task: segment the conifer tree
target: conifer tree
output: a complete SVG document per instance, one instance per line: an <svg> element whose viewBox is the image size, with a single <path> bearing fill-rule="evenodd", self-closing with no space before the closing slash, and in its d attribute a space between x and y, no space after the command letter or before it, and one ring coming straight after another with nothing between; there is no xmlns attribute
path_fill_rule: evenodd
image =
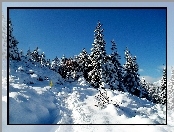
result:
<svg viewBox="0 0 174 132"><path fill-rule="evenodd" d="M136 57L132 57L129 50L127 49L126 48L125 55L126 63L124 65L124 79L123 77L124 84L128 92L137 96L141 96L139 97L143 96L141 95L142 93L140 85L140 80L138 72L139 68L137 63L136 61Z"/></svg>
<svg viewBox="0 0 174 132"><path fill-rule="evenodd" d="M89 68L90 61L89 56L87 53L87 50L86 52L85 47L79 55L77 60L78 64L78 68L79 72L82 72L83 73L83 77L88 81L89 81L88 78L88 73L90 69Z"/></svg>
<svg viewBox="0 0 174 132"><path fill-rule="evenodd" d="M46 64L46 65L50 70L51 68L51 63L50 59L47 59Z"/></svg>
<svg viewBox="0 0 174 132"><path fill-rule="evenodd" d="M31 54L32 60L36 62L39 62L39 54L38 50L39 48L37 46L36 48Z"/></svg>
<svg viewBox="0 0 174 132"><path fill-rule="evenodd" d="M31 57L32 52L30 51L30 47L27 51L27 52L26 56L28 61L32 61L32 55Z"/></svg>
<svg viewBox="0 0 174 132"><path fill-rule="evenodd" d="M58 71L59 73L62 77L63 78L65 79L66 78L67 70L67 66L66 68L65 64L67 60L68 59L64 56L66 55L63 55L60 61L60 66Z"/></svg>
<svg viewBox="0 0 174 132"><path fill-rule="evenodd" d="M164 66L163 71L163 75L161 81L160 95L160 99L161 97L160 101L161 99L160 103L165 104L166 104L167 94L167 84L166 73L166 69Z"/></svg>
<svg viewBox="0 0 174 132"><path fill-rule="evenodd" d="M25 57L22 50L19 52L19 58L22 60L24 60Z"/></svg>
<svg viewBox="0 0 174 132"><path fill-rule="evenodd" d="M152 101L154 103L159 103L164 104L162 102L165 100L163 95L164 91L163 92L161 86L159 86L155 84L151 84L149 83L150 84L144 86L147 86L147 94L148 94L146 98L150 101ZM161 85L162 83L162 78L161 80Z"/></svg>
<svg viewBox="0 0 174 132"><path fill-rule="evenodd" d="M147 86L147 84L145 78L143 77L141 81L142 87L146 88Z"/></svg>
<svg viewBox="0 0 174 132"><path fill-rule="evenodd" d="M81 72L81 70L80 66L81 68L80 63L80 55L75 55L72 61L73 63L73 70L77 72Z"/></svg>
<svg viewBox="0 0 174 132"><path fill-rule="evenodd" d="M19 52L18 49L17 44L19 43L13 35L13 26L11 20L9 20L9 37L8 35L9 39L9 55L10 59L15 60L20 60Z"/></svg>
<svg viewBox="0 0 174 132"><path fill-rule="evenodd" d="M112 71L113 77L113 78L110 82L112 83L111 87L118 90L124 91L123 78L123 72L122 70L123 68L120 62L119 61L121 58L117 51L116 42L115 44L114 40L111 41L112 45L111 50L112 52L110 56L111 61L114 66L114 70L115 69L113 73Z"/></svg>
<svg viewBox="0 0 174 132"><path fill-rule="evenodd" d="M166 74L166 70L164 67L163 71L163 75L161 81L161 86L159 86L152 84L148 90L148 97L147 99L155 103L166 104L167 94L166 95L167 89L167 85Z"/></svg>
<svg viewBox="0 0 174 132"><path fill-rule="evenodd" d="M114 90L114 86L118 85L118 81L117 83L118 78L115 73L116 73L116 70L111 60L110 59L110 58L107 54L106 58L106 62L102 65L102 69L101 72L102 70L101 74L102 72L100 79L101 77L101 82L100 86L103 88L109 88L113 90Z"/></svg>
<svg viewBox="0 0 174 132"><path fill-rule="evenodd" d="M95 32L94 37L93 48L91 48L90 60L91 62L92 69L88 74L88 75L91 85L95 87L96 88L98 88L100 85L102 81L106 81L104 80L105 78L105 73L103 65L104 64L106 63L106 57L105 44L106 44L105 42L103 33L104 29L100 28L102 27L102 25L99 21L96 28L94 31Z"/></svg>
<svg viewBox="0 0 174 132"><path fill-rule="evenodd" d="M55 60L54 58L51 64L51 69L57 72L59 71L60 61L57 56L56 56Z"/></svg>
<svg viewBox="0 0 174 132"><path fill-rule="evenodd" d="M141 85L142 93L142 97L144 97L148 99L150 99L150 97L148 96L150 96L148 92L149 90L149 85L146 81L144 77L143 77L141 81Z"/></svg>
<svg viewBox="0 0 174 132"><path fill-rule="evenodd" d="M46 66L46 60L45 56L46 58L44 51L43 54L42 52L40 56L41 60L40 58L40 63L42 66Z"/></svg>

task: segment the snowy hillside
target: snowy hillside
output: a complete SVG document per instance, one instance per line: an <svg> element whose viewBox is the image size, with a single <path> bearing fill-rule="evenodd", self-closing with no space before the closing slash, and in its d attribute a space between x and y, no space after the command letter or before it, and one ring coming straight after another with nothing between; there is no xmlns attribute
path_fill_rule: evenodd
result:
<svg viewBox="0 0 174 132"><path fill-rule="evenodd" d="M95 89L87 85L84 78L80 78L77 82L70 83L64 82L60 75L50 70L46 67L40 68L40 65L29 64L24 61L16 62L18 61L12 61L10 66L9 87L9 110L10 124L71 124L166 124L166 109L165 105L156 105L149 101L145 99L141 99L136 96L131 95L127 93L123 93L115 90L114 92L108 89L107 95L111 101L116 103L107 105L106 109L101 109L95 106L97 104L97 100L94 98L98 91ZM52 88L48 85L51 80L54 83ZM113 104L118 104L120 108L114 106Z"/></svg>
<svg viewBox="0 0 174 132"><path fill-rule="evenodd" d="M110 99L121 107L116 107L112 104L107 105L106 109L101 109L95 106L98 103L94 96L99 92L95 89L87 85L84 78L79 78L78 82L69 83L67 82L63 84L63 80L59 75L59 79L57 80L54 78L58 78L58 74L50 71L51 70L42 69L37 66L31 66L27 69L24 62L17 63L16 61L11 62L9 84L10 82L9 93L9 100L10 124L75 124L165 124L166 120L166 111L165 105L156 105L149 101L145 99L141 99L136 96L133 96L127 93L116 91L107 90L107 94ZM48 85L50 80L52 80L54 85L52 88ZM45 75L46 79L45 80L41 80ZM62 84L57 84L58 80Z"/></svg>
<svg viewBox="0 0 174 132"><path fill-rule="evenodd" d="M50 90L49 81L42 82L36 79L35 79L33 84L24 84L23 81L30 77L31 80L39 75L37 67L33 67L32 71L36 74L34 77L30 74L26 74L24 79L23 76L24 72L20 67L21 64L13 63L16 68L10 70L11 74L10 75L9 100L10 124L165 124L166 120L165 121L166 111L164 105L156 104L156 105L150 102L145 99L141 99L135 96L123 92L107 90L108 97L112 100L119 104L120 108L116 107L112 104L107 105L105 108L101 109L95 106L97 103L95 97L98 91L90 86L85 82L84 78L79 78L78 82L59 84L55 84ZM159 126L154 128L153 126L149 127L149 130L170 131L172 132L172 125L170 121L168 123L168 127ZM67 131L80 131L85 129L86 131L90 128L86 126L69 126ZM2 95L3 105L5 107L7 102L6 93L6 78L3 78L3 97ZM54 127L55 131L64 131L66 126L58 126ZM102 126L105 130L114 131L114 127ZM91 126L91 131L97 131L102 128L98 127L92 128ZM115 127L123 131L126 131L126 128L119 126ZM7 119L3 118L4 126ZM57 76L57 74L52 73L51 76ZM173 120L173 115L169 119ZM8 127L3 130L8 130ZM14 69L21 69L15 71ZM3 108L3 113L5 110L3 106Z"/></svg>

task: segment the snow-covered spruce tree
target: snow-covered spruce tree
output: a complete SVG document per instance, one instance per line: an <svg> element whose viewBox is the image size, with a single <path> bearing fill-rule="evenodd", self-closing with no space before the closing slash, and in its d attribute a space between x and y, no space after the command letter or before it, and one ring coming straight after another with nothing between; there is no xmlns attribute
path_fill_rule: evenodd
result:
<svg viewBox="0 0 174 132"><path fill-rule="evenodd" d="M107 63L106 62L106 57L105 44L106 44L104 39L103 36L104 38L103 31L105 30L101 29L102 25L99 21L96 28L94 31L95 32L94 37L93 48L91 48L91 53L89 58L90 58L92 70L88 73L88 75L90 82L93 87L98 88L100 86L101 82L105 80L106 77L104 76L106 75L104 69L103 64Z"/></svg>
<svg viewBox="0 0 174 132"><path fill-rule="evenodd" d="M153 84L149 84L148 95L148 99L147 97L148 100L153 102L153 94L155 91L155 89Z"/></svg>
<svg viewBox="0 0 174 132"><path fill-rule="evenodd" d="M103 83L105 84L101 87L104 88L108 88L112 90L116 89L116 87L118 84L118 76L114 73L117 73L116 68L115 69L114 65L110 59L110 57L108 56L105 57L107 58L106 61L102 66L102 71L103 71L102 73L104 74L101 74L101 83Z"/></svg>
<svg viewBox="0 0 174 132"><path fill-rule="evenodd" d="M148 92L149 90L149 85L146 81L144 76L141 81L141 85L143 93L143 96L141 97L144 97L148 99L152 98L150 97L150 93Z"/></svg>
<svg viewBox="0 0 174 132"><path fill-rule="evenodd" d="M89 55L88 56L86 49L85 51L85 47L79 55L78 54L77 60L78 64L78 68L79 72L82 72L84 78L88 81L89 81L88 78L89 66L90 62Z"/></svg>
<svg viewBox="0 0 174 132"><path fill-rule="evenodd" d="M55 60L54 58L51 64L51 69L54 71L58 72L59 71L60 61L57 56L56 56Z"/></svg>
<svg viewBox="0 0 174 132"><path fill-rule="evenodd" d="M22 50L19 52L19 57L22 61L23 59L24 61L25 57Z"/></svg>
<svg viewBox="0 0 174 132"><path fill-rule="evenodd" d="M52 60L48 59L46 61L46 65L50 70L51 68L51 61Z"/></svg>
<svg viewBox="0 0 174 132"><path fill-rule="evenodd" d="M39 53L38 49L40 48L36 47L36 49L32 52L31 53L31 57L34 62L39 62Z"/></svg>
<svg viewBox="0 0 174 132"><path fill-rule="evenodd" d="M144 93L143 94L142 88L140 82L139 74L138 73L139 67L136 61L136 56L134 57L131 56L130 52L126 47L125 55L126 63L124 65L124 75L123 79L124 85L127 91L130 93L139 97L142 97Z"/></svg>
<svg viewBox="0 0 174 132"><path fill-rule="evenodd" d="M153 84L149 90L148 92L150 93L151 101L155 103L166 104L166 101L167 95L166 93L167 91L166 92L167 88L166 73L166 69L164 67L163 71L163 75L161 81L161 86L158 86Z"/></svg>
<svg viewBox="0 0 174 132"><path fill-rule="evenodd" d="M122 70L123 68L120 62L119 61L121 58L117 51L116 42L115 44L114 40L111 41L112 45L111 50L112 52L110 56L110 59L113 65L114 65L113 69L114 67L114 71L112 68L112 74L110 75L111 77L110 81L110 85L112 89L116 89L119 90L124 91L123 78L123 72Z"/></svg>
<svg viewBox="0 0 174 132"><path fill-rule="evenodd" d="M44 51L42 54L41 52L40 59L40 63L42 66L46 66L46 57Z"/></svg>
<svg viewBox="0 0 174 132"><path fill-rule="evenodd" d="M67 68L65 64L68 59L64 56L66 55L63 55L60 61L60 66L58 72L62 77L63 78L65 79L66 77L67 72Z"/></svg>
<svg viewBox="0 0 174 132"><path fill-rule="evenodd" d="M141 83L142 87L146 88L147 87L147 83L146 82L145 77L142 77Z"/></svg>
<svg viewBox="0 0 174 132"><path fill-rule="evenodd" d="M159 103L160 101L158 100L160 100L158 95L159 93L159 91L160 87L156 85L151 83L146 83L148 84L144 86L148 86L146 87L147 93L147 94L146 98L150 101L151 101L155 103ZM144 87L143 85L142 87Z"/></svg>
<svg viewBox="0 0 174 132"><path fill-rule="evenodd" d="M36 65L37 64L41 65L39 64L41 64L42 68L44 66L50 67L49 68L51 67L51 63L50 60L46 60L45 55L45 54L43 51L40 55L39 50L39 49L37 46L36 48L32 53L29 48L28 52L27 50L27 55L26 56L28 61L29 61Z"/></svg>
<svg viewBox="0 0 174 132"><path fill-rule="evenodd" d="M30 48L27 50L26 59L31 62L32 60L32 55L31 57L32 52L30 50Z"/></svg>
<svg viewBox="0 0 174 132"><path fill-rule="evenodd" d="M82 68L82 64L80 63L84 63L80 60L80 57L76 55L75 55L73 59L72 57L71 64L71 74L74 80L74 81L79 79L79 77L83 76Z"/></svg>
<svg viewBox="0 0 174 132"><path fill-rule="evenodd" d="M174 109L174 70L172 66L172 69L171 76L167 89L167 93L168 97L167 95L168 99L167 101L168 101L167 109L172 110Z"/></svg>
<svg viewBox="0 0 174 132"><path fill-rule="evenodd" d="M19 53L19 51L17 45L19 43L13 35L13 26L11 20L9 20L9 37L8 35L9 39L9 58L13 60L20 60Z"/></svg>
<svg viewBox="0 0 174 132"><path fill-rule="evenodd" d="M166 72L166 68L164 66L163 71L163 75L161 81L160 94L160 103L162 104L166 104L167 98L167 80L166 76L167 76Z"/></svg>
<svg viewBox="0 0 174 132"><path fill-rule="evenodd" d="M70 57L71 58L67 59L64 66L66 70L66 81L67 81L71 82L75 80L75 76L76 72L74 69L73 64L73 59Z"/></svg>

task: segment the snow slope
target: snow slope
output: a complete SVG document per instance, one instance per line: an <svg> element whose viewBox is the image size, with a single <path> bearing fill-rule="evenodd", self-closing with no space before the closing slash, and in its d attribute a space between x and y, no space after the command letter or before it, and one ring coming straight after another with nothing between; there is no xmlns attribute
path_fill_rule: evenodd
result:
<svg viewBox="0 0 174 132"><path fill-rule="evenodd" d="M157 131L160 132L173 132L174 128L173 121L174 123L174 113L168 109L168 125L150 125L152 126L144 125L139 125L137 126L133 125L129 125L127 128L123 125L106 125L109 124L165 124L166 120L165 117L166 113L165 106L161 105L157 105L150 102L145 99L141 99L135 96L133 96L127 93L123 93L118 91L113 91L107 90L107 94L113 102L117 102L121 108L116 107L112 104L107 105L103 110L95 106L97 104L96 100L94 96L99 92L87 84L83 78L81 78L76 82L70 83L64 82L58 74L54 72L50 71L46 69L42 70L40 67L31 65L27 68L23 63L11 63L11 66L9 79L10 83L9 92L9 108L10 116L9 114L11 124L106 124L104 125L72 125L64 126L66 125L42 126L33 125L31 126L12 126L6 125L7 121L7 83L6 85L7 79L5 74L5 70L3 70L2 90L2 113L3 111L2 126L3 132L14 132L19 131L34 132L38 131L47 132L72 132L79 132L83 131L86 132L109 131L133 132L140 131L143 126L144 130L151 132ZM53 87L50 89L49 83L51 79L53 82ZM47 79L39 81L40 76L42 78L46 77ZM29 83L31 80L33 83Z"/></svg>

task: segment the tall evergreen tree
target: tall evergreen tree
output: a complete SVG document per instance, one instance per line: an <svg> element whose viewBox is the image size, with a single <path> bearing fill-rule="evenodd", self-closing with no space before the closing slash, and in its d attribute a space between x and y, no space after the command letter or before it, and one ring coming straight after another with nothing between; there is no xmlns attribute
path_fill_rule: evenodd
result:
<svg viewBox="0 0 174 132"><path fill-rule="evenodd" d="M105 88L109 88L113 90L116 89L117 85L118 87L118 76L116 74L117 72L115 67L114 66L114 65L110 59L110 58L108 55L106 61L102 66L102 72L103 70L102 74L103 73L101 76L101 80L102 84L101 86Z"/></svg>
<svg viewBox="0 0 174 132"><path fill-rule="evenodd" d="M125 55L126 63L124 65L124 76L123 81L126 88L128 92L137 96L140 96L141 98L142 94L141 88L140 85L140 80L138 72L139 68L138 65L136 61L136 57L132 57L129 50L127 49L126 48Z"/></svg>
<svg viewBox="0 0 174 132"><path fill-rule="evenodd" d="M22 60L24 60L25 57L22 50L19 52L19 58Z"/></svg>
<svg viewBox="0 0 174 132"><path fill-rule="evenodd" d="M141 81L142 87L146 88L147 86L147 84L145 78L143 77Z"/></svg>
<svg viewBox="0 0 174 132"><path fill-rule="evenodd" d="M51 68L51 60L49 59L47 59L46 64L46 65L50 70Z"/></svg>
<svg viewBox="0 0 174 132"><path fill-rule="evenodd" d="M142 97L144 97L148 99L150 99L149 95L150 96L149 94L151 93L148 93L149 89L149 85L146 81L144 77L143 77L141 81L141 85L142 93Z"/></svg>
<svg viewBox="0 0 174 132"><path fill-rule="evenodd" d="M78 80L79 78L79 77L83 75L83 73L84 72L80 71L80 65L78 56L74 56L74 59L73 57L71 62L72 64L71 70L71 74L74 80Z"/></svg>
<svg viewBox="0 0 174 132"><path fill-rule="evenodd" d="M41 52L40 59L40 63L42 66L46 66L46 57L44 51L42 54Z"/></svg>
<svg viewBox="0 0 174 132"><path fill-rule="evenodd" d="M55 60L54 58L51 64L51 69L57 72L59 71L60 61L57 56L56 56Z"/></svg>
<svg viewBox="0 0 174 132"><path fill-rule="evenodd" d="M26 57L28 61L32 61L32 55L31 57L32 52L30 51L30 47L27 51Z"/></svg>
<svg viewBox="0 0 174 132"><path fill-rule="evenodd" d="M11 20L9 20L9 37L8 35L9 39L9 55L10 59L15 60L20 60L19 51L17 45L19 43L13 35L13 26Z"/></svg>
<svg viewBox="0 0 174 132"><path fill-rule="evenodd" d="M163 75L161 81L160 95L160 99L161 97L160 101L161 99L160 103L165 104L166 104L167 98L167 83L166 74L167 76L166 72L166 68L164 66L163 71Z"/></svg>
<svg viewBox="0 0 174 132"><path fill-rule="evenodd" d="M164 67L163 71L163 75L161 81L161 86L153 85L155 84L151 85L150 89L148 89L148 92L150 96L150 100L155 103L166 104L167 94L167 85L166 74L166 70Z"/></svg>
<svg viewBox="0 0 174 132"><path fill-rule="evenodd" d="M65 79L66 77L67 72L67 68L65 64L68 59L64 56L66 55L63 55L60 61L60 66L58 71L59 73L62 77L63 78Z"/></svg>
<svg viewBox="0 0 174 132"><path fill-rule="evenodd" d="M31 57L33 61L38 62L39 62L39 53L38 49L40 48L36 47L36 49L31 53Z"/></svg>
<svg viewBox="0 0 174 132"><path fill-rule="evenodd" d="M91 48L90 61L91 61L92 69L88 74L89 79L91 84L96 88L98 88L100 86L101 82L103 82L105 77L105 73L103 65L104 64L106 63L106 54L105 47L106 43L105 42L103 33L104 29L100 28L102 27L102 25L99 21L96 28L94 31L95 32L94 37L93 48Z"/></svg>
<svg viewBox="0 0 174 132"><path fill-rule="evenodd" d="M114 75L113 80L113 82L111 79L111 83L113 83L112 86L112 88L117 89L123 91L124 91L123 78L123 72L122 70L123 68L120 62L118 61L121 59L120 55L119 55L117 50L116 43L115 44L114 40L111 41L112 45L111 50L112 52L110 58L113 65L114 65L115 71L113 74Z"/></svg>
<svg viewBox="0 0 174 132"><path fill-rule="evenodd" d="M85 51L85 47L79 55L78 56L78 60L77 58L79 72L82 72L84 77L87 81L89 81L88 78L88 73L90 70L89 66L90 62L89 55L88 56L86 49Z"/></svg>

